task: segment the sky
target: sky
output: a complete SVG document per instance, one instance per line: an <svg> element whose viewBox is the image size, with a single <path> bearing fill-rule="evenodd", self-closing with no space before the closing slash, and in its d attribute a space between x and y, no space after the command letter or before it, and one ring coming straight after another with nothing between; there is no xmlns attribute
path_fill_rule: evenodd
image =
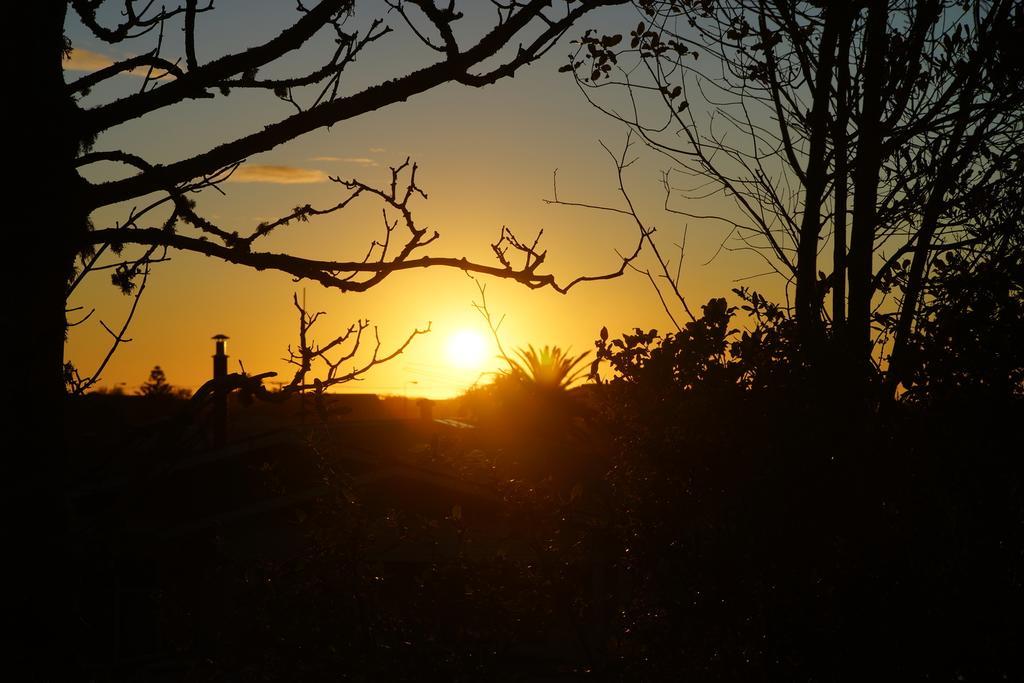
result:
<svg viewBox="0 0 1024 683"><path fill-rule="evenodd" d="M195 196L199 212L225 228L243 233L306 202L318 207L336 203L348 193L330 175L382 186L390 181L390 169L409 157L419 165L417 180L429 197L410 204L418 221L442 235L425 253L495 263L489 247L505 225L524 239L544 230L541 246L548 250L546 268L561 280L617 269L620 253L633 250L638 227L626 216L550 204L555 169L562 200L622 206L614 165L600 143L620 152L627 136L624 127L588 105L569 74L557 73L573 46L567 43L588 28L627 33L638 21L631 7L594 13L542 59L488 88L447 85L399 104L307 135L245 162L228 183ZM339 390L441 398L456 395L503 366L481 314L472 305L480 300L476 283L460 271L433 269L399 272L366 293L341 293L279 273L255 271L195 255L171 251L169 261L155 264L127 337L102 374L100 385L134 391L159 364L172 384L195 389L210 377L213 334L228 334L231 369L253 373L276 371L286 381L293 370L282 360L297 340L298 322L291 298L297 294L311 311L325 311L312 336L325 343L361 318L378 327L382 354L401 344L413 329L431 325L431 333L416 338L403 355ZM672 326L646 276L631 271L617 280L579 285L567 295L484 278L490 313L504 319L499 332L505 349L553 344L579 352L591 349L603 325L614 335L637 328L668 330ZM266 92L235 92L229 96L182 103L108 131L96 141L95 150L124 149L159 164L181 159L289 115L292 106ZM663 249L673 254L685 227L687 236L681 288L692 308L736 286L734 280L760 271L747 255L717 251L724 234L720 222L687 221L663 211L662 160L637 148L638 161L626 171L627 188L646 227L655 226ZM357 260L382 233L381 204L360 199L343 212L282 229L265 241L261 249L336 260ZM197 21L197 49L200 61L258 44L295 20L294 2L221 2ZM111 286L108 270L89 274L70 302L92 317L71 330L66 353L84 375L92 374L112 341L100 322L118 330L133 300ZM382 16L394 31L367 49L342 81L347 93L435 61L394 14L381 13L385 3L362 3L348 26L363 29L371 16ZM68 81L119 58L153 49L157 35L110 46L90 36L71 15L65 31L76 49L65 70ZM80 102L85 108L126 94L143 84L139 75L123 75L97 88ZM331 46L324 35L274 69L277 74L309 70ZM461 368L452 358L452 337L471 333L486 340L482 361ZM465 3L467 36L484 28L492 10L488 3ZM98 210L91 219L98 228L122 223L132 207L121 205ZM163 56L173 58L182 52L180 30L165 31ZM127 171L104 166L87 170L90 181L109 179ZM640 267L653 265L645 255Z"/></svg>

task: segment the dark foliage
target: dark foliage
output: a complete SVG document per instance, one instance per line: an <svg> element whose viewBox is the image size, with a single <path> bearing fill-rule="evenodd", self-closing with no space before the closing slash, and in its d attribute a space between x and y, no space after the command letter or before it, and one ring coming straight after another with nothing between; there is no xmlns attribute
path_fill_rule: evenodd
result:
<svg viewBox="0 0 1024 683"><path fill-rule="evenodd" d="M948 289L930 291L931 319L918 332L915 383L904 400L872 414L842 402L842 386L798 353L794 325L778 306L745 289L736 290L739 306L714 298L678 333L637 330L616 339L602 329L595 354L606 379L581 390L545 390L514 374L473 395L479 430L433 440L416 466L488 491L489 502L467 503L452 493L430 494L429 478L380 494L354 485L359 473L338 467L337 453L365 438L379 447L393 438L394 424L375 436L311 426L299 450L267 450L245 469L258 501L293 493L303 480L325 486L327 494L265 522L253 521L251 541L220 525L157 562L165 579L152 599L163 654L123 661L112 677L145 678L164 670L186 680L424 680L523 680L591 678L602 680L859 680L890 677L905 680L1013 680L1022 673L1017 651L1024 628L1024 567L1020 531L1024 518L1019 382L1020 366L1020 280L1007 269L971 268L968 288L954 258L944 265ZM190 496L238 494L237 472L213 468L189 486ZM125 585L146 582L156 559L110 549ZM151 451L173 458L179 447L163 438ZM162 484L156 479L143 497L160 500ZM971 356L972 344L991 349L985 357ZM304 479L294 473L297 466L313 466ZM124 635L122 651L140 637Z"/></svg>
<svg viewBox="0 0 1024 683"><path fill-rule="evenodd" d="M927 293L926 316L914 331L909 356L908 399L926 402L966 402L1003 401L1024 395L1024 292L1024 258L1018 253L1002 259L988 258L974 259L968 254L953 251L944 259L937 259L933 267L935 275ZM891 321L883 315L883 325Z"/></svg>
<svg viewBox="0 0 1024 683"><path fill-rule="evenodd" d="M643 671L643 677L666 679L675 671L687 671L694 680L852 680L881 672L913 680L961 675L966 681L1019 674L1015 644L1021 635L1022 565L1019 529L1024 517L1019 435L1013 423L1020 417L1020 289L1007 286L1006 273L968 272L980 282L953 284L966 273L950 263L945 293L935 292L931 319L919 330L915 397L878 416L836 409L843 399L804 366L792 340L790 321L756 294L737 290L754 319L754 330L740 334L731 328L734 309L718 298L703 307L704 315L676 335L638 331L610 341L602 330L597 354L613 368L608 405L619 445L609 476L616 519L617 567L626 587L618 625L621 672Z"/></svg>

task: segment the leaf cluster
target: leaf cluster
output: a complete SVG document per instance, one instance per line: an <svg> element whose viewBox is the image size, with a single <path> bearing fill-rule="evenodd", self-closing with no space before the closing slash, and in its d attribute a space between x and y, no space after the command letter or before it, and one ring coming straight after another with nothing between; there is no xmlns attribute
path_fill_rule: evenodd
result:
<svg viewBox="0 0 1024 683"><path fill-rule="evenodd" d="M655 394L714 390L764 388L784 383L783 375L790 374L798 364L793 323L783 308L746 287L732 290L742 301L741 306L729 306L725 298L714 298L701 307L702 315L674 333L661 334L656 330L644 331L638 328L632 333L610 341L607 328L603 328L596 343L596 357L590 368L590 378L600 381L601 362L607 362L612 375L608 382L617 385L630 385ZM754 325L748 331L733 327L737 311L743 312Z"/></svg>

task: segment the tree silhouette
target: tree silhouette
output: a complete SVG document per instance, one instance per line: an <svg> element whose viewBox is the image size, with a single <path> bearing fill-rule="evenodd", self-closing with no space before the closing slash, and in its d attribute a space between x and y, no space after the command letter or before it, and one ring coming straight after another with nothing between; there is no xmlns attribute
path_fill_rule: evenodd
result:
<svg viewBox="0 0 1024 683"><path fill-rule="evenodd" d="M20 135L33 149L20 155L22 179L45 179L56 196L44 221L25 186L11 222L26 227L16 236L17 246L31 261L33 296L15 307L9 326L33 335L14 370L30 418L25 427L45 441L39 456L21 459L10 482L35 482L22 488L34 509L44 510L24 532L31 546L25 552L25 611L35 615L25 628L35 641L24 652L59 652L62 656L42 659L58 669L70 658L67 586L66 447L63 434L51 424L61 419L67 387L83 391L97 380L100 371L83 379L63 355L69 322L67 300L88 273L111 269L113 283L126 293L140 295L151 265L177 249L260 270L274 270L344 292L364 291L398 271L427 267L447 267L515 280L531 288L551 287L563 292L581 282L615 276L625 269L625 260L617 272L578 277L564 284L540 270L546 253L503 230L493 247L497 264L479 264L462 258L421 256L415 253L439 236L416 223L408 201L426 196L417 184L415 163L395 166L390 188L374 188L353 179L332 178L346 193L334 207L305 206L242 233L202 216L194 197L226 180L244 160L309 132L351 120L449 83L480 88L512 75L544 54L574 23L594 9L624 0L574 0L551 10L550 0L494 4L496 20L481 33L461 29L462 14L453 3L437 5L431 0L393 1L378 10L382 15L353 28L356 4L353 0L321 0L310 6L297 2L297 20L266 41L204 62L195 29L214 5L193 0L167 5L133 1L68 0L42 3L17 3L8 19L21 28L14 42L19 61L8 86L32 103L17 112L14 131L41 131L39 135ZM103 134L132 122L155 120L192 100L230 97L239 91L261 91L291 103L296 112L187 157L158 165L129 149L105 148ZM360 259L312 259L258 250L261 239L289 224L341 210L358 195L374 196L400 218L385 225L385 238ZM388 21L404 21L438 59L398 76L346 93L340 87L353 64L392 32ZM64 66L73 49L64 28L73 15L98 41L136 54L73 80ZM278 77L290 59L314 38L327 34L336 45L328 60L304 73ZM89 107L82 104L85 93L128 71L144 75L136 92ZM94 225L92 219L99 208L132 206L115 225ZM102 182L86 181L82 172L103 167L128 171L128 176ZM182 35L182 61L162 54L172 35ZM400 247L389 241L399 222L407 237ZM40 112L59 121L44 131L39 129ZM120 333L110 330L114 348L123 341L129 317ZM113 264L100 261L114 254Z"/></svg>
<svg viewBox="0 0 1024 683"><path fill-rule="evenodd" d="M637 329L616 339L602 329L596 356L611 372L601 391L616 445L607 474L621 527L620 561L636 579L625 599L617 651L643 653L629 674L654 680L688 669L707 679L856 677L864 650L912 678L940 677L967 670L1006 676L1014 670L1019 618L986 607L1019 600L1019 581L1001 576L1003 545L1020 550L1009 529L1020 522L1020 464L995 443L1018 441L1013 425L1024 393L1021 169L1024 116L1019 83L1024 10L1019 2L871 1L858 3L639 1L644 21L617 35L584 34L568 65L591 102L630 127L626 146L639 139L671 165L663 177L667 210L693 222L718 221L726 226L720 250L747 250L787 284L785 306L744 288L734 290L743 306L712 299L697 318L686 305L675 264L652 248L659 265L647 275L672 319L676 332ZM625 204L589 206L639 217L621 181L626 155L615 158ZM945 599L960 586L978 586L978 593ZM748 314L747 331L731 329L740 310ZM993 624L983 637L975 636L979 624Z"/></svg>
<svg viewBox="0 0 1024 683"><path fill-rule="evenodd" d="M964 3L945 0L877 0L861 3L779 2L684 2L651 0L638 3L644 18L628 36L585 34L564 70L572 72L592 104L627 124L635 135L671 165L663 177L668 210L688 219L720 222L727 227L721 248L753 252L786 281L803 351L813 360L842 368L857 384L873 374L872 363L886 370L885 394L890 397L908 377L907 357L913 330L929 315L923 301L940 257L956 252L971 260L1019 249L1024 213L1020 199L1021 164L1024 159L1024 93L1019 86L1024 8L1009 0ZM893 314L891 327L879 326L878 314ZM896 272L906 270L899 289L889 286ZM654 285L674 285L668 273ZM734 211L723 211L723 200L733 204Z"/></svg>
<svg viewBox="0 0 1024 683"><path fill-rule="evenodd" d="M161 367L157 364L150 373L149 379L139 389L140 394L148 397L169 396L173 393L174 389L166 380L166 376Z"/></svg>

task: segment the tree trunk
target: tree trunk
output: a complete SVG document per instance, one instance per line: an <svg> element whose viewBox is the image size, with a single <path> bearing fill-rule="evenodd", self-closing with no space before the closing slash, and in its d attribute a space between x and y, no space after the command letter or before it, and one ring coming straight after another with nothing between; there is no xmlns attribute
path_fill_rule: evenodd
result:
<svg viewBox="0 0 1024 683"><path fill-rule="evenodd" d="M851 36L851 18L848 11L843 13L840 29L837 63L837 81L835 127L833 136L836 159L834 193L833 267L833 294L832 298L833 320L833 334L837 341L845 338L846 306L847 214L848 192L848 145L849 105L848 101L850 74L849 55Z"/></svg>
<svg viewBox="0 0 1024 683"><path fill-rule="evenodd" d="M826 13L819 50L817 71L815 77L813 107L810 116L810 136L804 196L804 208L799 235L795 298L797 322L803 348L813 357L819 345L821 334L821 313L819 303L817 276L817 258L818 242L821 230L821 208L827 183L827 152L830 94L837 36L836 10L828 9Z"/></svg>
<svg viewBox="0 0 1024 683"><path fill-rule="evenodd" d="M888 7L886 0L877 0L869 5L866 29L863 104L858 123L858 142L854 173L854 191L850 246L847 262L849 293L847 344L856 375L866 384L871 361L872 346L871 331L872 300L874 291L872 273L877 214L877 199L882 157L882 111L881 92L885 74L885 54Z"/></svg>
<svg viewBox="0 0 1024 683"><path fill-rule="evenodd" d="M39 680L64 680L73 670L73 626L75 622L68 486L68 452L64 428L64 359L66 290L74 269L75 235L89 224L81 200L85 185L73 165L78 145L75 133L77 106L65 92L62 64L66 3L52 1L12 4L6 24L10 53L18 56L9 90L20 99L9 108L16 117L9 130L15 144L10 221L15 243L10 255L23 261L26 279L8 285L13 303L5 324L7 338L17 344L17 355L9 365L10 387L20 415L17 429L29 445L5 458L9 532L8 560L15 576L11 583L18 638L13 644L14 670L32 671ZM32 201L43 192L44 201Z"/></svg>

